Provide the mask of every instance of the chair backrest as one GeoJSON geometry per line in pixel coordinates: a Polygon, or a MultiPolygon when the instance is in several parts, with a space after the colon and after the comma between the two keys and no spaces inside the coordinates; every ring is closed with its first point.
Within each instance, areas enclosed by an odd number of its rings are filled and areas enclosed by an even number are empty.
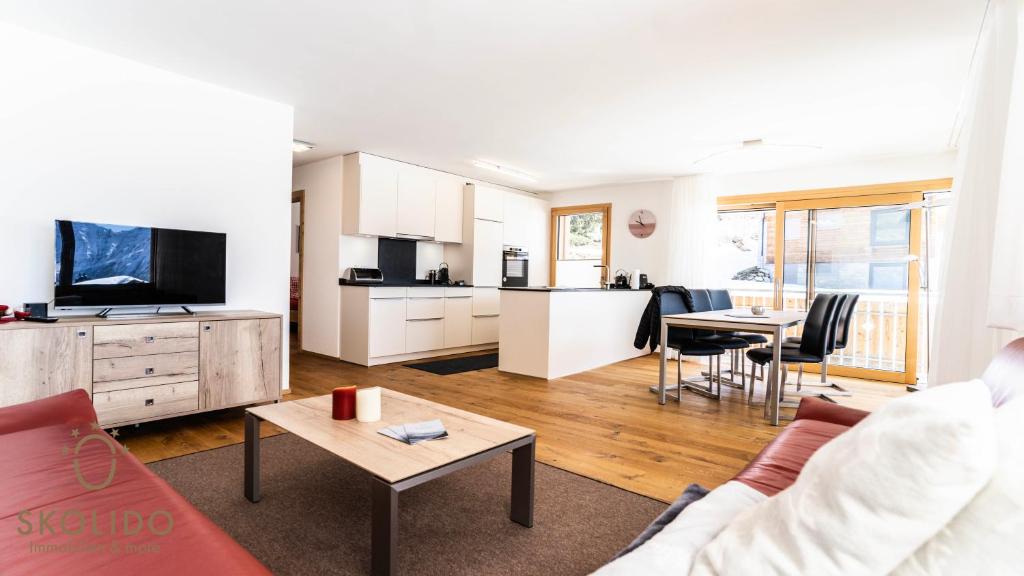
{"type": "MultiPolygon", "coordinates": [[[[708,289],[689,289],[693,300],[693,308],[690,312],[704,312],[713,311],[714,309],[708,289]]],[[[710,330],[706,330],[696,329],[692,331],[695,338],[704,338],[714,335],[716,331],[710,330]]]]}
{"type": "Polygon", "coordinates": [[[804,323],[800,346],[800,353],[824,359],[826,355],[832,331],[832,323],[838,298],[835,294],[822,294],[817,295],[813,301],[804,323]]]}
{"type": "Polygon", "coordinates": [[[848,298],[848,294],[838,294],[836,303],[829,326],[829,338],[826,353],[831,355],[835,350],[838,337],[838,332],[840,324],[840,314],[848,298]]]}
{"type": "MultiPolygon", "coordinates": [[[[661,315],[690,313],[681,294],[673,292],[662,292],[660,298],[660,311],[661,315]]],[[[669,327],[669,331],[671,335],[671,339],[693,339],[693,332],[690,328],[673,327],[669,327]]]]}
{"type": "Polygon", "coordinates": [[[714,310],[725,310],[733,308],[733,304],[728,290],[722,289],[708,289],[707,292],[710,298],[714,310]]]}
{"type": "Polygon", "coordinates": [[[859,299],[859,294],[849,294],[839,314],[838,327],[835,344],[835,348],[840,350],[845,349],[850,337],[851,327],[856,305],[859,299]]]}

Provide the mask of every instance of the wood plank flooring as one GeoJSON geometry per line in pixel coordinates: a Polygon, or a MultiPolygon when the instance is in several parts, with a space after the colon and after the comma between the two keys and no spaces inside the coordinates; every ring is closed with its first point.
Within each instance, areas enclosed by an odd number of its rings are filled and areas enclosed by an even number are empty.
{"type": "MultiPolygon", "coordinates": [[[[490,369],[442,377],[396,364],[368,368],[308,354],[291,353],[290,392],[284,401],[326,393],[338,385],[381,386],[535,429],[538,437],[537,456],[539,461],[666,502],[671,501],[692,481],[711,488],[727,481],[781,431],[763,422],[761,406],[748,406],[739,390],[723,388],[722,403],[685,393],[681,404],[673,401],[661,407],[647,388],[658,379],[657,355],[642,357],[552,381],[502,373],[490,369]]],[[[182,417],[120,430],[120,438],[144,463],[243,442],[242,409],[233,409],[213,413],[182,417]]],[[[870,410],[906,392],[901,385],[836,377],[837,381],[854,391],[854,397],[838,399],[842,403],[870,410]]],[[[261,435],[268,436],[281,432],[266,422],[261,435]]],[[[761,402],[764,384],[758,384],[755,402],[761,402]]],[[[696,373],[698,365],[686,363],[687,373],[696,373]]]]}

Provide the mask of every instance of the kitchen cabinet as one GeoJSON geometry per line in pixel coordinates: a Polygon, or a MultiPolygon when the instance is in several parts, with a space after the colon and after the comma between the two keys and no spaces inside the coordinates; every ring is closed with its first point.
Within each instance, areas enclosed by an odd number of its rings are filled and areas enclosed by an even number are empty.
{"type": "Polygon", "coordinates": [[[445,321],[442,317],[437,319],[429,319],[409,320],[406,324],[406,340],[405,353],[412,353],[436,350],[444,348],[444,327],[445,321]]]}
{"type": "Polygon", "coordinates": [[[530,211],[532,198],[520,194],[508,192],[504,194],[503,213],[503,241],[505,245],[528,248],[530,237],[530,211]]]}
{"type": "Polygon", "coordinates": [[[475,345],[495,343],[499,341],[499,330],[500,316],[474,316],[472,328],[472,343],[475,345]]]}
{"type": "Polygon", "coordinates": [[[393,237],[397,234],[397,216],[399,192],[399,162],[362,153],[355,153],[344,156],[342,223],[342,233],[353,235],[367,235],[393,237]]]}
{"type": "Polygon", "coordinates": [[[369,334],[369,344],[368,351],[369,357],[377,357],[401,354],[405,353],[406,343],[406,298],[382,298],[369,300],[368,330],[369,334]]]}
{"type": "Polygon", "coordinates": [[[464,289],[468,292],[463,295],[455,295],[445,298],[444,346],[449,348],[454,347],[467,346],[472,344],[473,304],[472,289],[464,289]]]}
{"type": "Polygon", "coordinates": [[[528,198],[527,207],[526,229],[527,233],[525,245],[529,252],[529,265],[528,286],[549,286],[550,230],[550,208],[549,203],[538,198],[528,198]]]}
{"type": "Polygon", "coordinates": [[[498,288],[491,288],[473,287],[473,316],[491,316],[500,314],[500,292],[498,288]]]}
{"type": "Polygon", "coordinates": [[[502,223],[485,220],[474,219],[473,225],[474,235],[472,249],[472,282],[473,286],[496,287],[501,286],[503,238],[503,228],[502,223]]]}
{"type": "Polygon", "coordinates": [[[464,191],[465,199],[465,204],[469,209],[467,215],[475,219],[487,220],[501,223],[504,219],[504,198],[505,192],[499,189],[477,184],[467,184],[464,191]]]}
{"type": "Polygon", "coordinates": [[[434,239],[439,242],[452,243],[461,243],[463,239],[463,193],[464,179],[454,175],[438,173],[435,190],[434,231],[434,239]]]}
{"type": "Polygon", "coordinates": [[[398,166],[396,231],[398,235],[426,238],[435,238],[435,221],[437,173],[432,170],[408,164],[396,163],[398,166]]]}

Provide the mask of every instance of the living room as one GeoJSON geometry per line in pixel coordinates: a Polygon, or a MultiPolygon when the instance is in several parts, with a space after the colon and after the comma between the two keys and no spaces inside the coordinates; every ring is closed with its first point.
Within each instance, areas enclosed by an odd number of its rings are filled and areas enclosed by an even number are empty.
{"type": "Polygon", "coordinates": [[[461,2],[145,3],[0,0],[0,175],[9,216],[0,230],[6,261],[0,291],[0,574],[750,574],[1019,574],[1016,527],[1024,518],[1021,375],[1024,366],[1024,235],[1019,228],[1024,52],[1021,0],[869,2],[461,2]]]}

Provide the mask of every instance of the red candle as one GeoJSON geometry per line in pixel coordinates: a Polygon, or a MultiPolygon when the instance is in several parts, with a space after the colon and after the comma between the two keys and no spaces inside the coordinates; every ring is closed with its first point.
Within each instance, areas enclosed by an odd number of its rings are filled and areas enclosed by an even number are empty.
{"type": "Polygon", "coordinates": [[[356,386],[347,386],[336,388],[332,392],[332,418],[336,420],[347,420],[355,418],[356,392],[356,386]]]}

